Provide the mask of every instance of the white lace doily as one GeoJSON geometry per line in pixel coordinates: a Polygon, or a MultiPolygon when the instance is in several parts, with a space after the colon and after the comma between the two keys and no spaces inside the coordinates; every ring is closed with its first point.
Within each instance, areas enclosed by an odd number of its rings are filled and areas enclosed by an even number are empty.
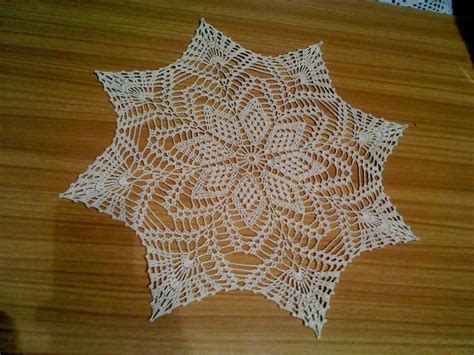
{"type": "Polygon", "coordinates": [[[376,0],[379,2],[392,4],[428,11],[447,14],[453,15],[452,0],[376,0]]]}
{"type": "Polygon", "coordinates": [[[84,204],[123,222],[135,231],[146,248],[153,312],[151,320],[168,313],[177,307],[224,290],[250,290],[274,301],[320,335],[329,301],[342,270],[352,259],[363,251],[416,239],[385,194],[382,184],[383,165],[402,134],[404,126],[375,117],[351,106],[339,97],[332,85],[322,58],[320,44],[275,57],[262,56],[244,48],[202,20],[185,53],[172,64],[161,69],[139,72],[96,72],[118,115],[116,134],[113,142],[61,196],[84,204]]]}

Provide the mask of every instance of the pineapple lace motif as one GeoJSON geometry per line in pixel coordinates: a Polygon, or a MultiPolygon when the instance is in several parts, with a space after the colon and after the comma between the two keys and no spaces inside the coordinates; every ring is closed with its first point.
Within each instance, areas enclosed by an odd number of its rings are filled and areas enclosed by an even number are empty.
{"type": "Polygon", "coordinates": [[[404,126],[378,118],[354,108],[340,98],[333,87],[321,55],[320,44],[275,57],[262,56],[244,48],[202,20],[195,35],[182,56],[171,65],[157,70],[125,72],[97,72],[118,116],[116,133],[112,143],[61,196],[84,204],[123,222],[135,231],[145,247],[152,298],[152,320],[170,312],[175,308],[223,290],[247,290],[263,295],[304,322],[320,336],[329,302],[341,272],[352,259],[363,251],[416,239],[384,192],[381,175],[384,163],[401,136],[404,126]]]}

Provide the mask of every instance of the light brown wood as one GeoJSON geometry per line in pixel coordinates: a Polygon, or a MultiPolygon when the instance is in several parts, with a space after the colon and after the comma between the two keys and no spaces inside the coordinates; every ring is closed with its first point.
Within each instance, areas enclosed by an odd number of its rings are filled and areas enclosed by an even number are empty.
{"type": "Polygon", "coordinates": [[[228,353],[344,353],[355,352],[366,353],[474,353],[473,133],[473,71],[452,17],[363,1],[215,1],[161,1],[88,4],[61,2],[1,2],[0,61],[1,216],[0,233],[0,349],[31,352],[228,353]],[[201,16],[249,49],[272,56],[324,40],[323,52],[333,81],[342,97],[358,108],[410,126],[386,166],[384,179],[389,195],[421,241],[361,254],[344,272],[331,303],[321,341],[316,339],[311,330],[269,301],[249,293],[237,292],[223,293],[179,309],[149,324],[150,300],[143,248],[131,230],[92,209],[57,198],[111,141],[115,126],[114,112],[92,70],[99,69],[112,71],[156,68],[173,62],[182,52],[193,35],[201,16]]]}

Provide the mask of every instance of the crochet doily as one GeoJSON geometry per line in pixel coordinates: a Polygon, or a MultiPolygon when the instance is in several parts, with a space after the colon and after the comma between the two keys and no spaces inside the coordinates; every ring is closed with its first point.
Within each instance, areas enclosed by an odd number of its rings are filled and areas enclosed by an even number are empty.
{"type": "Polygon", "coordinates": [[[379,2],[392,4],[428,11],[447,14],[453,15],[452,0],[376,0],[379,2]]]}
{"type": "Polygon", "coordinates": [[[183,55],[171,65],[157,70],[125,72],[96,72],[118,115],[116,132],[113,142],[61,196],[84,204],[123,222],[135,231],[146,248],[152,298],[152,321],[177,307],[224,290],[250,290],[274,301],[320,335],[331,296],[341,272],[352,259],[363,251],[416,239],[384,192],[381,178],[384,163],[402,134],[404,126],[375,117],[351,106],[340,98],[333,87],[321,55],[321,44],[274,57],[260,55],[244,48],[202,20],[196,33],[183,55]]]}

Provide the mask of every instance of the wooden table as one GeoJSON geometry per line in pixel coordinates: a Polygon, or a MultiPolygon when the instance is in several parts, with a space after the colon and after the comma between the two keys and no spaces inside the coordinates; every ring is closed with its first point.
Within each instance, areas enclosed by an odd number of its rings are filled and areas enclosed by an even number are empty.
{"type": "Polygon", "coordinates": [[[452,17],[362,1],[215,1],[161,1],[88,4],[58,1],[26,2],[3,2],[0,6],[1,179],[0,270],[0,351],[44,352],[217,353],[296,353],[311,352],[470,353],[474,352],[473,133],[473,73],[468,55],[452,17]],[[95,211],[57,197],[111,141],[115,126],[115,114],[92,70],[99,69],[112,71],[157,68],[173,62],[182,52],[195,31],[201,16],[249,49],[272,56],[324,40],[323,52],[336,88],[349,103],[371,113],[410,125],[383,172],[385,185],[394,202],[421,241],[377,250],[360,256],[344,272],[335,294],[321,341],[316,339],[312,331],[273,303],[255,295],[242,292],[223,293],[178,309],[153,323],[148,323],[150,299],[143,248],[130,229],[95,211]]]}

